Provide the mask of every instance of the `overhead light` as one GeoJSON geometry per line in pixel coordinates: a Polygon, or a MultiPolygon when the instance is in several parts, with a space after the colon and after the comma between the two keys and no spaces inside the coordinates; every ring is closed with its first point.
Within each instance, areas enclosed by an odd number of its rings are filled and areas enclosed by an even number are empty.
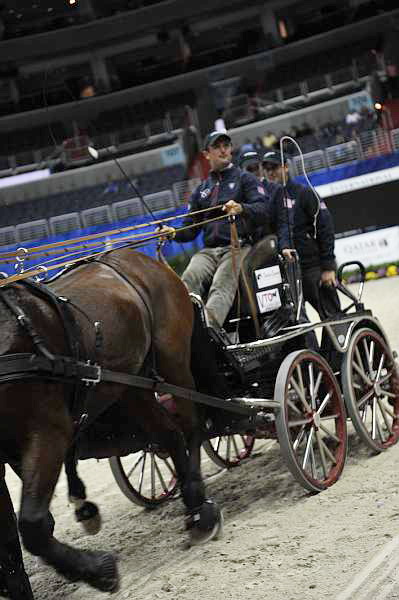
{"type": "Polygon", "coordinates": [[[88,151],[90,155],[91,155],[94,160],[98,159],[99,155],[98,151],[93,147],[92,146],[88,146],[88,151]]]}
{"type": "Polygon", "coordinates": [[[374,106],[376,110],[381,110],[382,108],[382,104],[378,102],[376,102],[374,106]]]}
{"type": "Polygon", "coordinates": [[[76,4],[76,0],[69,0],[69,4],[72,5],[76,4]]]}

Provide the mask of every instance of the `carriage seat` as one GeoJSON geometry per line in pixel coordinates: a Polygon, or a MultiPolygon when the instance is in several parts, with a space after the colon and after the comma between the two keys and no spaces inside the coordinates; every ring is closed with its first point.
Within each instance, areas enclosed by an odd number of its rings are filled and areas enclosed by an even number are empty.
{"type": "MultiPolygon", "coordinates": [[[[240,273],[240,317],[252,317],[253,311],[256,311],[259,321],[262,325],[262,337],[272,337],[282,327],[294,321],[300,293],[300,272],[298,263],[289,264],[279,256],[276,235],[267,235],[255,244],[242,262],[240,273]]],[[[224,328],[228,331],[232,329],[232,320],[237,319],[237,297],[227,318],[224,328]]]]}

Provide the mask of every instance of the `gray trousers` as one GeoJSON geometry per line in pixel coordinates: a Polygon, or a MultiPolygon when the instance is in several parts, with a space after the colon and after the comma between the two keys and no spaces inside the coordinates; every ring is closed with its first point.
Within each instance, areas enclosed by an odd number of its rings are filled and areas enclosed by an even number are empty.
{"type": "MultiPolygon", "coordinates": [[[[233,268],[232,254],[230,246],[211,248],[205,248],[195,254],[182,275],[182,279],[188,290],[203,297],[208,293],[206,308],[211,326],[222,327],[234,300],[238,285],[237,278],[233,268]]],[[[248,245],[241,248],[238,255],[237,251],[237,268],[239,269],[243,259],[249,252],[252,247],[248,245]]]]}

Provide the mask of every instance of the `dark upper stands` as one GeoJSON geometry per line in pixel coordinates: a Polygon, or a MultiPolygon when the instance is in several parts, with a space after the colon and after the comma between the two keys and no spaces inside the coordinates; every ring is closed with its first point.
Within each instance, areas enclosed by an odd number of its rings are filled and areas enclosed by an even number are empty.
{"type": "MultiPolygon", "coordinates": [[[[66,213],[81,212],[88,209],[111,204],[136,197],[136,193],[128,181],[120,180],[72,191],[60,193],[26,202],[22,202],[8,206],[2,210],[2,227],[19,224],[40,219],[46,219],[66,213]]],[[[185,170],[183,166],[176,166],[144,174],[134,180],[141,194],[146,195],[172,188],[175,182],[183,180],[185,176],[185,170]]]]}

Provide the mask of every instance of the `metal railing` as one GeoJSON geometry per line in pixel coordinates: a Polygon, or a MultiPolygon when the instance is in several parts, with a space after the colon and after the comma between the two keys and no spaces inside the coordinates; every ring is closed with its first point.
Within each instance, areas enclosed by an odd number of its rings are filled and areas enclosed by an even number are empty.
{"type": "MultiPolygon", "coordinates": [[[[304,161],[305,169],[307,173],[317,171],[322,169],[327,168],[327,163],[325,153],[321,150],[317,150],[312,152],[304,154],[303,157],[304,161]]],[[[299,156],[295,156],[293,159],[295,174],[299,175],[303,175],[303,172],[301,159],[299,156]]]]}
{"type": "Polygon", "coordinates": [[[357,161],[361,156],[359,147],[356,141],[348,142],[332,146],[326,148],[325,152],[327,163],[329,167],[342,166],[357,161]]]}
{"type": "MultiPolygon", "coordinates": [[[[361,132],[357,135],[357,139],[347,142],[328,147],[324,150],[318,150],[306,153],[303,156],[306,170],[308,174],[322,169],[343,166],[361,160],[386,155],[399,150],[399,129],[395,129],[391,131],[380,129],[361,132]]],[[[293,175],[303,175],[301,160],[299,156],[295,156],[292,161],[293,175]]]]}

